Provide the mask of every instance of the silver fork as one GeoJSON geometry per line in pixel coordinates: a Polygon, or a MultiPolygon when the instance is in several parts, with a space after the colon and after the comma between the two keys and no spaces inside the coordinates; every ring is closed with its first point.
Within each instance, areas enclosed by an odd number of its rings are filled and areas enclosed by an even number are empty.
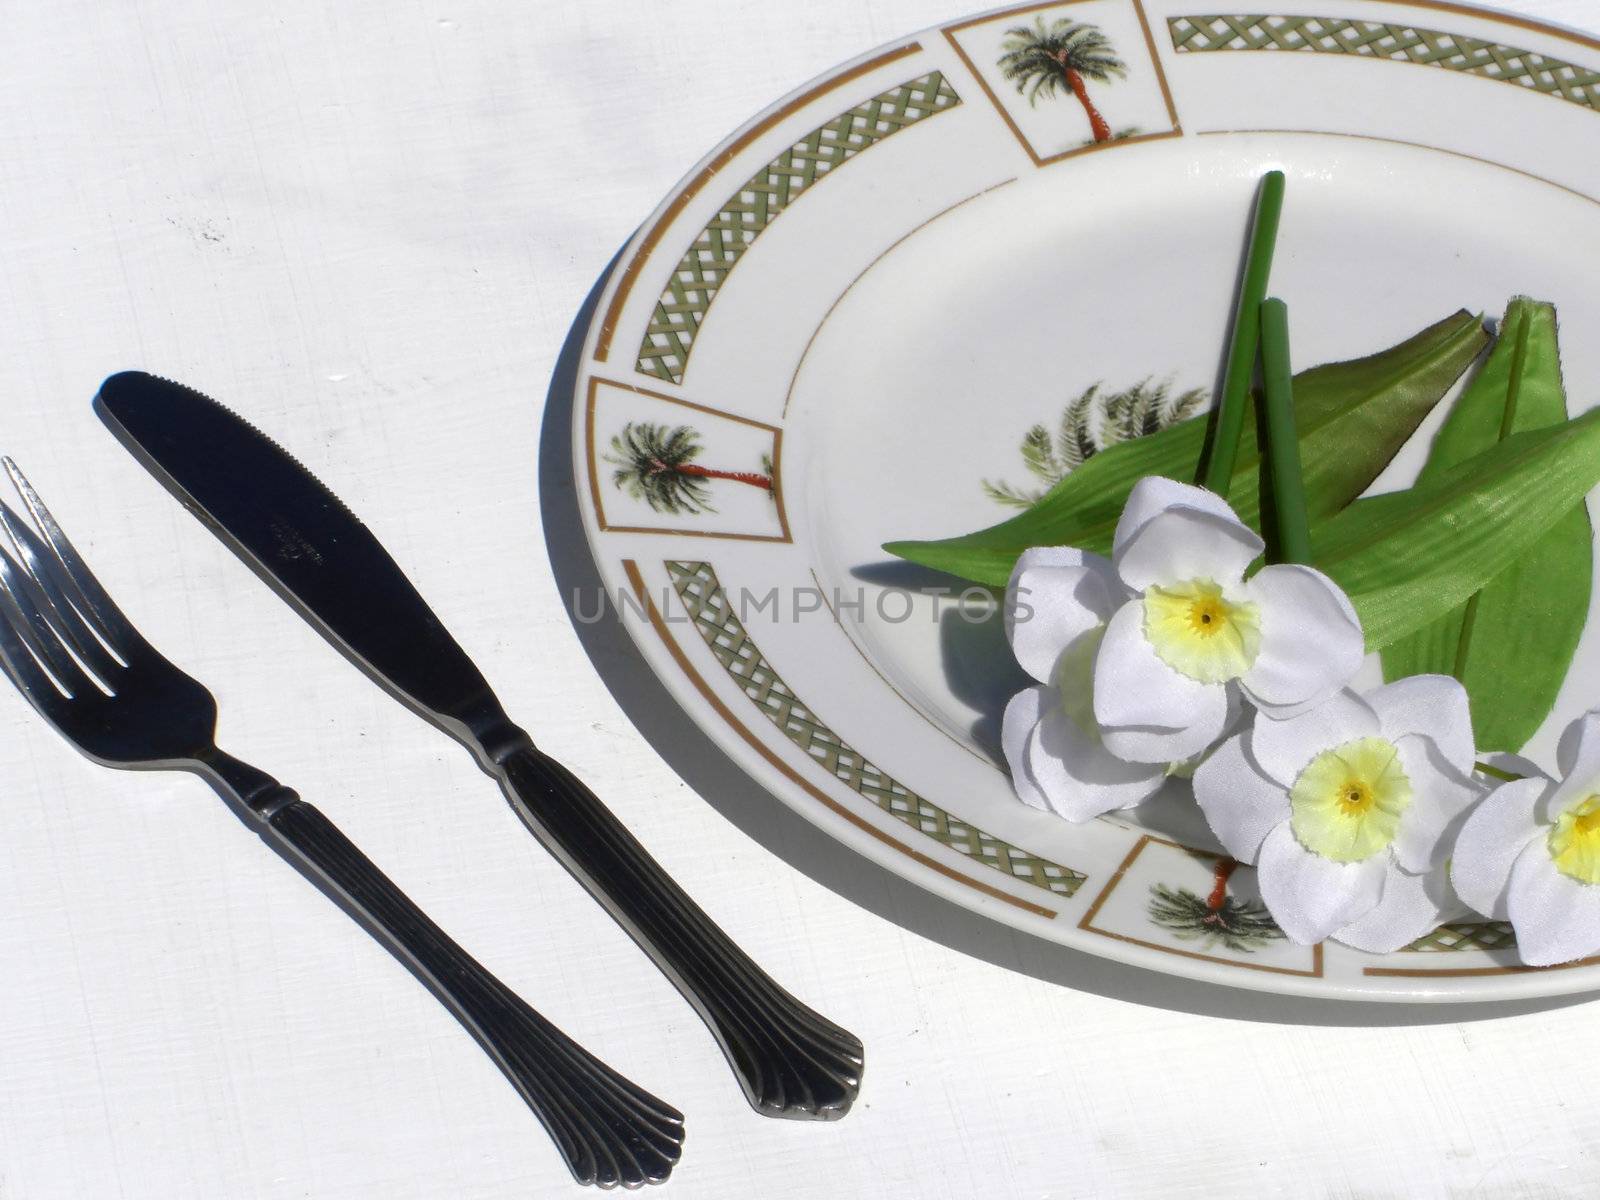
{"type": "Polygon", "coordinates": [[[162,657],[131,625],[101,587],[13,462],[2,462],[33,522],[32,526],[0,501],[0,520],[10,552],[0,545],[0,666],[42,716],[92,760],[117,769],[183,769],[204,776],[242,820],[352,916],[419,978],[473,1034],[543,1123],[579,1183],[631,1187],[664,1181],[681,1155],[682,1115],[600,1062],[527,1005],[448,937],[320,812],[267,774],[219,750],[214,739],[216,704],[208,690],[162,657]]]}

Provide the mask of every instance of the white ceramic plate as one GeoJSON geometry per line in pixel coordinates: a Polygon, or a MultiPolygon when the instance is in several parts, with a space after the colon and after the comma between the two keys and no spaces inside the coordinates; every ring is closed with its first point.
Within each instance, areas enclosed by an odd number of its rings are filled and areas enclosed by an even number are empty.
{"type": "MultiPolygon", "coordinates": [[[[1145,381],[1209,390],[1217,374],[1251,194],[1262,171],[1281,166],[1291,180],[1273,287],[1293,305],[1299,365],[1370,354],[1465,306],[1494,316],[1516,292],[1556,302],[1563,318],[1566,378],[1576,408],[1600,394],[1600,42],[1530,22],[1446,3],[1274,0],[1269,15],[1219,16],[1186,0],[1079,0],[1006,9],[930,31],[837,69],[751,121],[680,184],[626,250],[600,304],[574,398],[576,471],[591,548],[646,659],[709,736],[780,799],[882,866],[1001,923],[1084,951],[1226,985],[1341,998],[1438,1001],[1545,995],[1600,987],[1600,963],[1537,972],[1517,966],[1502,924],[1453,925],[1392,956],[1292,944],[1261,929],[1252,871],[1235,872],[1220,910],[1213,895],[1216,843],[1176,795],[1079,827],[1026,808],[1014,798],[995,746],[999,710],[1023,681],[982,598],[930,594],[931,576],[887,559],[884,540],[965,533],[1008,515],[984,484],[1037,485],[1018,456],[1020,438],[1094,383],[1110,394],[1145,381]],[[1094,25],[1127,73],[1028,103],[997,65],[1005,32],[1041,21],[1094,25]],[[691,471],[646,472],[644,491],[617,477],[620,460],[673,454],[672,436],[692,439],[691,471]],[[1091,105],[1111,136],[1096,142],[1091,105]]],[[[1565,694],[1527,753],[1549,762],[1556,729],[1593,702],[1594,620],[1565,694]]],[[[1443,406],[1377,485],[1381,489],[1412,475],[1443,406]]]]}

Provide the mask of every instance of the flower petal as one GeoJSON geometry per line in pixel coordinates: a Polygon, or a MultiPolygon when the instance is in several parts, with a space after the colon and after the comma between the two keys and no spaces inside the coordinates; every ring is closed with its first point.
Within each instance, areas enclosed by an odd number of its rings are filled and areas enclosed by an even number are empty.
{"type": "Polygon", "coordinates": [[[1093,691],[1095,716],[1108,749],[1119,756],[1142,762],[1176,762],[1204,751],[1224,732],[1230,711],[1226,686],[1202,683],[1185,677],[1160,660],[1143,633],[1143,603],[1135,599],[1123,605],[1109,622],[1096,660],[1093,691]]]}
{"type": "Polygon", "coordinates": [[[1585,884],[1560,872],[1551,859],[1544,838],[1538,837],[1525,846],[1513,866],[1507,894],[1509,916],[1516,932],[1519,956],[1529,966],[1547,966],[1583,958],[1600,952],[1600,886],[1585,884]]]}
{"type": "Polygon", "coordinates": [[[1021,667],[1041,683],[1055,683],[1054,673],[1062,651],[1079,636],[1108,620],[1117,602],[1112,598],[1123,591],[1107,559],[1068,547],[1039,547],[1024,552],[1018,560],[1007,587],[1004,609],[1005,632],[1021,667]]]}
{"type": "Polygon", "coordinates": [[[1194,714],[1195,723],[1186,728],[1174,730],[1146,727],[1100,728],[1102,740],[1109,751],[1124,761],[1160,764],[1164,767],[1179,767],[1201,757],[1223,738],[1236,723],[1242,707],[1236,688],[1218,686],[1194,714]]]}
{"type": "Polygon", "coordinates": [[[1029,740],[1047,707],[1059,704],[1059,697],[1054,694],[1054,689],[1040,686],[1025,689],[1015,695],[1007,705],[1002,719],[1001,736],[1002,748],[1018,798],[1033,808],[1049,811],[1049,804],[1027,765],[1026,750],[1029,740]]]}
{"type": "Polygon", "coordinates": [[[1558,786],[1549,793],[1541,807],[1540,820],[1552,823],[1560,813],[1600,791],[1600,712],[1591,711],[1574,720],[1563,732],[1558,747],[1558,761],[1562,777],[1558,786]]]}
{"type": "Polygon", "coordinates": [[[1248,732],[1226,740],[1194,771],[1193,786],[1195,797],[1210,827],[1230,855],[1242,862],[1254,862],[1263,840],[1271,829],[1289,819],[1290,807],[1287,792],[1255,765],[1249,746],[1251,736],[1248,732]]]}
{"type": "Polygon", "coordinates": [[[1552,782],[1541,777],[1506,783],[1494,789],[1472,810],[1456,838],[1450,861],[1450,876],[1457,894],[1477,912],[1492,919],[1507,920],[1507,889],[1513,866],[1521,852],[1543,832],[1535,816],[1539,801],[1552,782]]]}
{"type": "Polygon", "coordinates": [[[1237,522],[1237,516],[1223,498],[1204,488],[1158,476],[1147,476],[1140,479],[1131,490],[1119,519],[1113,542],[1113,558],[1139,529],[1160,513],[1174,506],[1192,508],[1237,522]]]}
{"type": "Polygon", "coordinates": [[[1109,560],[1102,556],[1070,546],[1037,546],[1026,549],[1018,556],[1013,571],[1013,579],[1020,571],[1036,567],[1078,567],[1096,563],[1109,567],[1109,560]]]}
{"type": "Polygon", "coordinates": [[[1447,919],[1456,905],[1445,874],[1439,871],[1412,874],[1392,861],[1386,865],[1379,902],[1364,915],[1333,933],[1335,939],[1356,949],[1379,954],[1394,952],[1422,937],[1447,919]]]}
{"type": "Polygon", "coordinates": [[[1323,701],[1347,684],[1359,668],[1366,653],[1360,623],[1345,593],[1323,573],[1297,563],[1266,566],[1244,585],[1246,596],[1260,606],[1261,644],[1254,663],[1240,680],[1249,698],[1266,709],[1300,709],[1323,701]]]}
{"type": "Polygon", "coordinates": [[[1264,545],[1260,537],[1230,514],[1222,515],[1196,507],[1174,506],[1154,515],[1115,549],[1113,560],[1119,576],[1126,585],[1138,592],[1152,585],[1172,584],[1197,579],[1210,580],[1226,588],[1238,584],[1250,563],[1261,554],[1264,545]]]}
{"type": "Polygon", "coordinates": [[[1357,863],[1338,863],[1303,849],[1286,821],[1270,832],[1262,843],[1257,862],[1258,880],[1263,898],[1278,925],[1291,940],[1301,944],[1313,944],[1358,920],[1380,901],[1388,856],[1379,854],[1357,863]]]}
{"type": "Polygon", "coordinates": [[[1560,774],[1564,777],[1573,773],[1580,761],[1592,761],[1600,756],[1600,709],[1587,711],[1575,719],[1564,729],[1559,739],[1557,755],[1560,774]]]}
{"type": "Polygon", "coordinates": [[[1480,785],[1449,763],[1431,738],[1417,732],[1393,739],[1412,789],[1412,799],[1403,815],[1393,846],[1394,856],[1407,871],[1424,872],[1442,867],[1449,856],[1456,836],[1475,802],[1484,793],[1480,785]]]}
{"type": "Polygon", "coordinates": [[[1460,773],[1470,774],[1477,760],[1467,692],[1458,680],[1445,675],[1417,675],[1404,678],[1364,693],[1363,697],[1378,715],[1383,736],[1395,741],[1408,734],[1423,734],[1430,738],[1448,763],[1460,773]]]}
{"type": "Polygon", "coordinates": [[[1106,812],[1131,807],[1148,798],[1162,786],[1166,777],[1165,766],[1126,762],[1112,755],[1096,737],[1081,730],[1062,710],[1047,710],[1027,742],[1027,770],[1036,782],[1049,810],[1073,822],[1083,822],[1106,812]]]}
{"type": "Polygon", "coordinates": [[[1268,714],[1260,715],[1253,726],[1251,750],[1256,761],[1267,774],[1287,788],[1292,786],[1305,766],[1320,753],[1359,739],[1379,735],[1380,729],[1377,716],[1364,700],[1353,692],[1346,690],[1334,694],[1327,701],[1301,714],[1284,719],[1274,719],[1268,714]]]}

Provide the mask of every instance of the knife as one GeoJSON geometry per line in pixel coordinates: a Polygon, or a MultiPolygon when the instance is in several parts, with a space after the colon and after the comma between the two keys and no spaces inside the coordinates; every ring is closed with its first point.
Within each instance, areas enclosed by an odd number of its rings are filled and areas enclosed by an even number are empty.
{"type": "Polygon", "coordinates": [[[847,1113],[859,1089],[864,1050],[859,1039],[798,1001],[763,972],[677,885],[587,786],[537,747],[504,711],[483,676],[372,533],[338,498],[277,444],[224,406],[191,388],[140,372],[123,372],[104,380],[93,406],[110,430],[157,479],[346,656],[403,703],[471,750],[481,768],[498,780],[513,809],[532,833],[622,925],[699,1012],[724,1052],[750,1103],[763,1116],[835,1120],[847,1113]]]}

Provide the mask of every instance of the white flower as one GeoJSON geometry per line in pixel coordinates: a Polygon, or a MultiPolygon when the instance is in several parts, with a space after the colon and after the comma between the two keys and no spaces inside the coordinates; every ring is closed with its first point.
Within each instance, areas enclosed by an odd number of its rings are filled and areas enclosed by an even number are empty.
{"type": "Polygon", "coordinates": [[[1288,717],[1326,700],[1353,678],[1365,652],[1359,620],[1344,593],[1320,571],[1297,564],[1267,565],[1246,581],[1245,571],[1264,549],[1261,538],[1239,521],[1226,502],[1207,490],[1158,477],[1145,477],[1133,488],[1115,531],[1111,577],[1103,585],[1114,608],[1108,620],[1073,589],[1042,588],[1027,601],[1048,624],[1066,626],[1107,620],[1094,669],[1093,710],[1107,750],[1126,761],[1164,764],[1193,758],[1212,746],[1230,725],[1241,692],[1269,716],[1288,717]]]}
{"type": "Polygon", "coordinates": [[[1005,612],[1007,633],[1020,665],[1040,683],[1017,694],[1007,707],[1002,726],[1002,744],[1018,796],[1028,804],[1077,822],[1139,803],[1159,789],[1167,774],[1165,765],[1129,763],[1115,757],[1103,746],[1093,714],[1094,660],[1110,616],[1126,594],[1107,559],[1063,546],[1027,550],[1018,560],[1009,585],[1005,612]]]}
{"type": "Polygon", "coordinates": [[[1546,966],[1600,953],[1600,709],[1584,714],[1565,730],[1558,748],[1559,781],[1537,774],[1495,787],[1471,813],[1456,842],[1451,865],[1452,880],[1460,897],[1485,916],[1512,922],[1521,959],[1528,965],[1546,966]]]}
{"type": "Polygon", "coordinates": [[[1263,900],[1288,938],[1308,945],[1330,936],[1362,950],[1385,953],[1404,946],[1462,910],[1449,889],[1446,867],[1453,836],[1481,791],[1471,778],[1475,755],[1466,691],[1450,677],[1423,675],[1403,679],[1360,696],[1346,690],[1302,714],[1281,721],[1260,717],[1250,730],[1225,742],[1194,774],[1194,793],[1213,831],[1235,859],[1256,863],[1263,900]]]}

